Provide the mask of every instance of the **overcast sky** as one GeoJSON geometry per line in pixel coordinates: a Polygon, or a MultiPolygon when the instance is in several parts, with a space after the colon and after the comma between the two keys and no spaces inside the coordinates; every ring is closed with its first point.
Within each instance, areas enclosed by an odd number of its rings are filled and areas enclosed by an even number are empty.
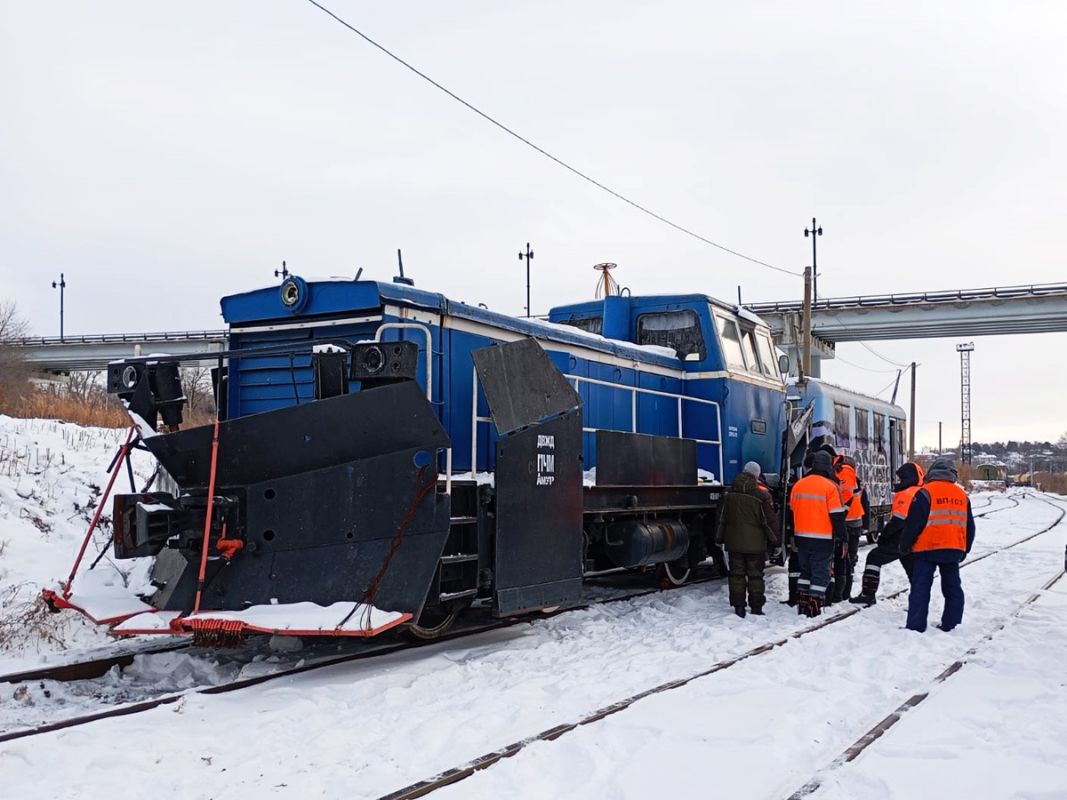
{"type": "MultiPolygon", "coordinates": [[[[398,246],[418,286],[521,314],[525,277],[516,253],[529,240],[535,250],[533,311],[593,296],[595,262],[617,261],[616,277],[636,294],[699,291],[733,301],[739,284],[746,301],[798,298],[802,281],[739,260],[677,233],[583,182],[510,138],[399,66],[304,1],[0,2],[0,299],[14,298],[37,334],[58,334],[58,298],[50,283],[64,271],[68,283],[66,330],[77,333],[219,327],[218,297],[271,283],[282,258],[299,274],[392,277],[398,246]]],[[[615,189],[726,246],[795,271],[811,262],[804,226],[818,216],[821,296],[1067,281],[1067,158],[1067,6],[1060,2],[525,2],[328,2],[324,4],[468,100],[615,189]]],[[[1067,430],[1067,334],[978,338],[973,360],[974,439],[1054,439],[1067,430]]],[[[959,365],[954,339],[871,343],[877,352],[895,362],[919,361],[918,443],[936,444],[938,420],[944,420],[946,445],[959,437],[959,365]]],[[[826,365],[825,378],[874,394],[892,381],[896,368],[856,343],[839,347],[840,361],[826,365]]]]}

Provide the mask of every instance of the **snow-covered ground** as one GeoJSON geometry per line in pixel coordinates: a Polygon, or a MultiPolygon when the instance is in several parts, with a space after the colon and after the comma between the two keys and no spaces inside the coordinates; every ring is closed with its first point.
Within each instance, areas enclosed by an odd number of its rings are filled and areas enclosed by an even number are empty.
{"type": "MultiPolygon", "coordinates": [[[[596,607],[383,658],[326,668],[225,695],[190,695],[172,706],[0,745],[0,771],[4,797],[141,798],[166,790],[181,798],[337,797],[374,798],[556,725],[574,721],[606,705],[806,627],[789,607],[771,602],[766,617],[736,618],[727,606],[725,585],[714,582],[596,607]]],[[[949,635],[932,628],[924,636],[902,630],[905,599],[882,603],[849,619],[679,689],[638,701],[629,709],[518,754],[439,793],[439,797],[619,798],[735,792],[747,797],[783,797],[800,787],[870,727],[978,642],[1062,565],[1067,521],[1052,532],[975,564],[962,572],[968,602],[964,624],[949,635]]],[[[1062,667],[1067,650],[1067,585],[1061,583],[978,651],[978,655],[853,764],[825,775],[818,798],[914,798],[935,791],[942,797],[1066,796],[1067,714],[1062,667]],[[951,783],[966,771],[967,784],[951,783]]],[[[1054,521],[1057,510],[1033,496],[1013,507],[999,494],[974,498],[981,511],[1005,508],[980,520],[975,555],[1018,540],[1054,521]]],[[[0,555],[0,566],[37,585],[62,576],[85,527],[79,519],[66,534],[53,568],[26,545],[0,555]],[[8,564],[8,552],[32,552],[37,560],[22,556],[8,564]]],[[[32,536],[17,512],[41,483],[23,476],[15,501],[1,494],[0,541],[32,536]]],[[[179,660],[145,664],[139,677],[172,670],[189,685],[215,680],[179,660]]],[[[34,501],[55,531],[68,500],[34,501]]],[[[881,595],[906,585],[902,569],[886,568],[881,595]]],[[[767,581],[771,598],[784,597],[785,575],[778,569],[767,581]]],[[[110,457],[113,442],[97,448],[92,480],[110,457]]],[[[56,424],[15,422],[40,437],[56,424]]],[[[0,419],[0,446],[13,424],[0,419]]],[[[13,490],[5,472],[0,492],[13,490]]]]}
{"type": "MultiPolygon", "coordinates": [[[[9,672],[41,664],[72,648],[89,648],[111,642],[105,631],[75,614],[49,615],[37,602],[42,588],[53,588],[57,581],[65,580],[106,483],[108,465],[125,437],[125,431],[84,427],[52,420],[18,419],[0,415],[0,672],[9,672]]],[[[75,587],[127,587],[134,591],[146,588],[148,559],[117,562],[106,555],[92,572],[88,567],[110,540],[110,524],[97,530],[75,587]]],[[[134,473],[140,485],[151,473],[155,463],[147,453],[133,453],[134,473]]],[[[129,492],[129,479],[124,473],[116,480],[116,491],[129,492]]],[[[110,507],[103,512],[110,521],[110,507]]]]}

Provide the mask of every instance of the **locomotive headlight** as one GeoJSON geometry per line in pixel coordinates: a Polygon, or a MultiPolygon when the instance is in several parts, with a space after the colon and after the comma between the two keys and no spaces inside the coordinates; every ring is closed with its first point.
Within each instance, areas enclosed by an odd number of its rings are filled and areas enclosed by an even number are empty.
{"type": "Polygon", "coordinates": [[[279,288],[279,298],[285,311],[291,314],[296,314],[302,312],[309,302],[311,290],[306,281],[295,275],[291,275],[284,280],[279,288]]]}
{"type": "Polygon", "coordinates": [[[299,303],[301,296],[300,288],[296,281],[290,278],[285,281],[281,288],[281,299],[283,304],[287,307],[294,307],[299,303]]]}
{"type": "Polygon", "coordinates": [[[364,372],[368,374],[376,374],[382,370],[386,362],[386,357],[381,347],[371,347],[364,350],[362,358],[361,365],[364,372]]]}
{"type": "Polygon", "coordinates": [[[136,386],[140,377],[138,369],[132,365],[127,365],[123,371],[121,378],[121,382],[124,389],[129,390],[133,390],[136,386]]]}

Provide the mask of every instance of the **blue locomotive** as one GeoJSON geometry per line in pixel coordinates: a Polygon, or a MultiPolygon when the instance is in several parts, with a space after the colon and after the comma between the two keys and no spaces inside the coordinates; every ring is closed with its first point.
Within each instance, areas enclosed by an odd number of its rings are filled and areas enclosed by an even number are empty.
{"type": "MultiPolygon", "coordinates": [[[[476,409],[472,350],[527,337],[536,339],[582,398],[585,432],[583,447],[587,470],[596,467],[595,430],[612,430],[696,439],[699,466],[710,478],[727,483],[747,460],[756,460],[769,474],[777,471],[780,461],[780,434],[784,421],[784,389],[769,331],[763,323],[738,315],[731,307],[702,295],[619,297],[552,308],[547,321],[516,318],[396,283],[337,281],[308,283],[294,276],[283,285],[224,298],[221,311],[229,327],[231,350],[286,346],[336,340],[412,341],[419,347],[417,377],[450,437],[455,471],[493,471],[495,434],[482,396],[476,409]]],[[[291,361],[287,355],[246,356],[230,359],[227,414],[231,419],[313,400],[315,383],[309,351],[291,361]]]]}
{"type": "MultiPolygon", "coordinates": [[[[140,446],[151,451],[161,464],[161,482],[114,499],[114,545],[118,557],[154,556],[154,595],[108,619],[119,633],[173,631],[368,636],[404,624],[418,636],[436,637],[469,608],[500,616],[581,603],[585,576],[613,569],[655,568],[666,583],[679,584],[710,554],[720,493],[747,460],[757,461],[769,475],[780,471],[787,414],[786,394],[768,327],[749,314],[703,295],[620,296],[556,307],[545,320],[515,318],[415,288],[407,282],[307,281],[291,275],[281,285],[222,298],[230,345],[214,370],[220,422],[182,430],[178,358],[130,359],[110,365],[109,388],[123,399],[140,428],[140,446]]],[[[69,587],[57,604],[85,609],[91,599],[72,596],[69,587]]]]}

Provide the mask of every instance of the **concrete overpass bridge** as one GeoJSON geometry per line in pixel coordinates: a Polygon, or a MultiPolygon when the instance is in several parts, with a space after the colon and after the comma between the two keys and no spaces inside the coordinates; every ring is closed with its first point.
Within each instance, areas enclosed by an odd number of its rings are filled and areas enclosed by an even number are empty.
{"type": "MultiPolygon", "coordinates": [[[[990,288],[818,299],[812,306],[812,375],[818,377],[820,360],[833,358],[836,344],[841,342],[940,337],[962,338],[986,335],[1062,332],[1067,330],[1067,282],[990,288]]],[[[788,352],[794,364],[799,360],[803,311],[802,301],[747,304],[748,309],[768,322],[780,347],[788,352]]]]}
{"type": "MultiPolygon", "coordinates": [[[[985,335],[1060,332],[1067,331],[1067,282],[979,289],[876,295],[820,299],[812,305],[812,375],[820,375],[819,361],[833,358],[837,342],[943,337],[960,338],[985,335]]],[[[104,369],[110,360],[162,352],[183,356],[203,354],[205,362],[212,362],[212,355],[226,348],[226,330],[190,331],[28,338],[13,341],[41,371],[61,373],[104,369]]],[[[766,320],[774,332],[778,345],[791,354],[792,364],[799,362],[803,308],[801,301],[750,304],[746,308],[766,320]]]]}
{"type": "Polygon", "coordinates": [[[43,372],[62,373],[103,370],[111,360],[148,355],[157,351],[178,356],[203,354],[205,363],[213,362],[212,354],[225,349],[227,332],[223,330],[83,335],[67,335],[63,337],[28,337],[10,342],[20,349],[30,364],[43,372]]]}

